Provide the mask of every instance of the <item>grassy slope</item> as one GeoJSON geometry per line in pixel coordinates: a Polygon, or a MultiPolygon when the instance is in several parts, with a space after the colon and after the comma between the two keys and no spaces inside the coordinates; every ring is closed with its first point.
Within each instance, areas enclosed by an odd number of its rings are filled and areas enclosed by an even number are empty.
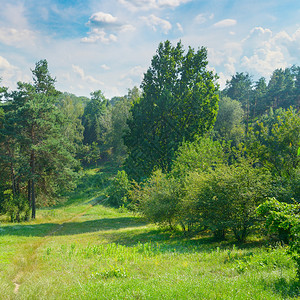
{"type": "Polygon", "coordinates": [[[294,277],[295,271],[293,263],[281,247],[273,248],[261,247],[254,239],[241,249],[229,242],[216,244],[208,237],[188,239],[179,234],[171,235],[167,232],[147,223],[137,216],[99,205],[92,205],[98,200],[103,201],[108,180],[107,175],[91,170],[84,179],[79,189],[64,206],[38,211],[38,219],[29,223],[13,224],[3,223],[0,228],[0,299],[7,299],[279,299],[296,298],[300,296],[294,277]]]}

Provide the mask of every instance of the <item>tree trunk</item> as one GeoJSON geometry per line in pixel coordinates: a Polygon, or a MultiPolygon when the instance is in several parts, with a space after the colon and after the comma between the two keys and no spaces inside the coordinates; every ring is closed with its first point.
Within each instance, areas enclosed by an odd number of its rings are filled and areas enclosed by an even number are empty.
{"type": "Polygon", "coordinates": [[[16,184],[16,179],[15,175],[14,166],[13,162],[14,156],[8,144],[6,146],[10,160],[10,168],[12,187],[13,197],[15,198],[17,193],[16,184]]]}
{"type": "Polygon", "coordinates": [[[32,205],[31,201],[32,203],[31,198],[31,179],[29,179],[27,185],[28,199],[29,206],[31,209],[31,203],[32,205]]]}
{"type": "Polygon", "coordinates": [[[31,166],[31,175],[32,177],[30,186],[31,188],[31,201],[32,215],[32,219],[35,219],[36,215],[36,211],[35,194],[35,178],[34,180],[35,174],[35,155],[34,150],[32,150],[31,155],[31,162],[30,160],[31,166]]]}

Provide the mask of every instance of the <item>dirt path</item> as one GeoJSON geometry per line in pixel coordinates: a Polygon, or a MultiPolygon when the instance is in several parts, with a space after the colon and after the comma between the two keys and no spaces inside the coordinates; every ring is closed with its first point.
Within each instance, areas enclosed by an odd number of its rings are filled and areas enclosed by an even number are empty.
{"type": "Polygon", "coordinates": [[[89,210],[94,206],[90,204],[85,210],[71,217],[61,221],[58,223],[56,228],[51,230],[47,234],[31,245],[29,253],[21,258],[21,260],[22,260],[20,264],[19,269],[16,274],[16,275],[12,281],[15,287],[14,288],[14,294],[17,295],[21,286],[22,282],[22,278],[25,276],[28,271],[28,266],[32,266],[36,264],[34,263],[37,259],[37,250],[42,246],[48,242],[54,236],[60,231],[62,230],[65,224],[69,223],[82,216],[89,210]]]}

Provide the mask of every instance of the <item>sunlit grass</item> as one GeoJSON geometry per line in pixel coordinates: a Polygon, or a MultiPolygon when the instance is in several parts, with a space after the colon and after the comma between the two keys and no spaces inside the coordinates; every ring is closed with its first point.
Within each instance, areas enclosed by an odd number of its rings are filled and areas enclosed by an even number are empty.
{"type": "MultiPolygon", "coordinates": [[[[247,244],[237,246],[231,240],[220,242],[213,241],[210,236],[184,236],[181,232],[171,233],[146,222],[140,216],[99,205],[93,205],[92,198],[105,196],[105,187],[100,192],[95,185],[91,190],[93,195],[85,198],[84,194],[59,206],[49,209],[39,210],[37,220],[18,224],[2,223],[0,229],[0,299],[214,299],[296,299],[300,296],[298,283],[295,279],[295,266],[291,258],[286,255],[284,247],[279,245],[271,247],[263,244],[261,240],[253,236],[247,244]],[[18,294],[14,294],[15,282],[20,284],[18,294]]],[[[94,181],[89,176],[82,188],[94,181]]],[[[89,175],[93,177],[99,171],[91,170],[89,175]]]]}

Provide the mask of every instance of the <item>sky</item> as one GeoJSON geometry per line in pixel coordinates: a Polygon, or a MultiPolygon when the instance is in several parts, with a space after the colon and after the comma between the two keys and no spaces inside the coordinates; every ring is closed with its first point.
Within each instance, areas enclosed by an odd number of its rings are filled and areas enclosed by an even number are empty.
{"type": "Polygon", "coordinates": [[[92,91],[101,90],[107,98],[124,95],[135,86],[139,87],[160,42],[170,40],[174,45],[181,40],[185,50],[190,46],[196,50],[204,46],[208,51],[208,68],[218,74],[221,89],[225,87],[226,81],[237,72],[248,72],[256,80],[263,76],[268,80],[275,68],[284,68],[300,64],[300,0],[148,0],[0,0],[0,69],[1,85],[15,90],[17,81],[32,82],[32,70],[40,59],[47,59],[50,74],[57,79],[56,86],[59,91],[72,93],[78,96],[89,96],[92,91]]]}

